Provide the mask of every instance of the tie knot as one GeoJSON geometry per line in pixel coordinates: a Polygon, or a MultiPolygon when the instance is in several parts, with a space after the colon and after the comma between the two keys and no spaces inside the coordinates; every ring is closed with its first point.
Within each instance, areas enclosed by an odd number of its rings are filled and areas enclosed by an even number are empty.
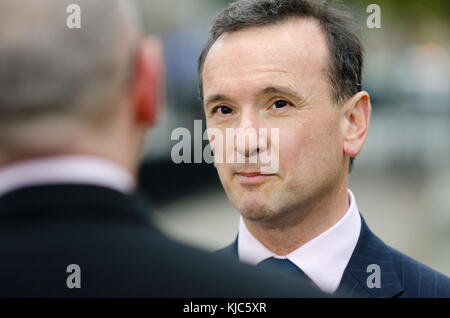
{"type": "Polygon", "coordinates": [[[313,282],[302,270],[289,260],[287,259],[280,259],[272,257],[269,257],[256,265],[257,267],[269,269],[274,269],[285,272],[286,273],[296,274],[305,281],[312,285],[312,286],[316,286],[313,282]]]}
{"type": "Polygon", "coordinates": [[[278,268],[276,269],[286,272],[297,273],[303,273],[304,276],[304,272],[300,269],[288,259],[282,259],[271,257],[270,257],[257,264],[258,267],[265,268],[271,268],[269,269],[278,268]]]}

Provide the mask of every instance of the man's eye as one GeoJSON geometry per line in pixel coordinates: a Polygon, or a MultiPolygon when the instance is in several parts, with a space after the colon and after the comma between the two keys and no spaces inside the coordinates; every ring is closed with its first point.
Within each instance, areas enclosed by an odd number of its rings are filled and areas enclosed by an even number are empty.
{"type": "Polygon", "coordinates": [[[278,100],[274,102],[273,106],[278,109],[283,108],[283,107],[291,105],[290,103],[284,100],[278,100]]]}
{"type": "Polygon", "coordinates": [[[218,106],[213,109],[213,113],[214,113],[218,112],[219,114],[224,115],[230,114],[232,113],[232,109],[230,107],[226,106],[218,106]]]}

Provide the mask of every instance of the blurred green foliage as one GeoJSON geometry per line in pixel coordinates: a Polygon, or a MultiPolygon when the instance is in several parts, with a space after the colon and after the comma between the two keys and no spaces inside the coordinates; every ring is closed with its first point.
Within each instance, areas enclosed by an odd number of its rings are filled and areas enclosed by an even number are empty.
{"type": "MultiPolygon", "coordinates": [[[[407,23],[412,23],[416,20],[431,19],[437,19],[442,20],[447,23],[449,22],[450,14],[450,0],[339,0],[336,2],[341,2],[349,5],[353,7],[358,7],[362,9],[361,12],[365,12],[365,8],[370,4],[377,4],[381,7],[382,15],[386,14],[389,17],[398,19],[407,23]]],[[[223,3],[224,8],[228,4],[235,1],[229,0],[215,0],[223,3]]]]}
{"type": "Polygon", "coordinates": [[[450,0],[345,0],[341,2],[351,5],[362,7],[366,7],[372,3],[380,5],[382,15],[386,13],[389,17],[396,18],[407,23],[412,23],[417,20],[432,19],[448,20],[450,16],[450,0]]]}

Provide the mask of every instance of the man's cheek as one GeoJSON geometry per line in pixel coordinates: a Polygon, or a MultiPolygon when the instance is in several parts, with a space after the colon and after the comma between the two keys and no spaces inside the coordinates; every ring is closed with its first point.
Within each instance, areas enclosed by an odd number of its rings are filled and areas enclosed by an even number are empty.
{"type": "Polygon", "coordinates": [[[284,130],[280,130],[279,145],[279,156],[280,166],[292,164],[296,163],[299,161],[302,154],[305,150],[304,142],[300,136],[296,133],[287,129],[282,129],[284,130]]]}

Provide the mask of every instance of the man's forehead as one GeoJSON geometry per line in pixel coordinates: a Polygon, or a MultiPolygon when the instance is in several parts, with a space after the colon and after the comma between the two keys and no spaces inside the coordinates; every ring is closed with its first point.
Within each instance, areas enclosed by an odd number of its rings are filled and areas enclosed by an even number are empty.
{"type": "Polygon", "coordinates": [[[273,86],[286,87],[304,97],[313,95],[318,91],[328,90],[325,70],[328,64],[328,46],[324,34],[316,21],[311,19],[292,19],[292,20],[269,26],[249,28],[223,35],[212,47],[206,59],[203,74],[203,87],[204,103],[215,95],[244,98],[254,98],[264,88],[273,86]]]}
{"type": "Polygon", "coordinates": [[[245,71],[257,66],[264,67],[272,65],[275,67],[279,66],[279,70],[289,70],[293,67],[309,67],[315,66],[319,72],[326,66],[329,53],[328,47],[325,36],[320,26],[316,20],[303,18],[293,18],[283,22],[266,26],[251,27],[230,33],[223,34],[214,44],[211,48],[205,60],[204,72],[212,71],[216,72],[221,69],[236,70],[237,66],[245,71]]]}

